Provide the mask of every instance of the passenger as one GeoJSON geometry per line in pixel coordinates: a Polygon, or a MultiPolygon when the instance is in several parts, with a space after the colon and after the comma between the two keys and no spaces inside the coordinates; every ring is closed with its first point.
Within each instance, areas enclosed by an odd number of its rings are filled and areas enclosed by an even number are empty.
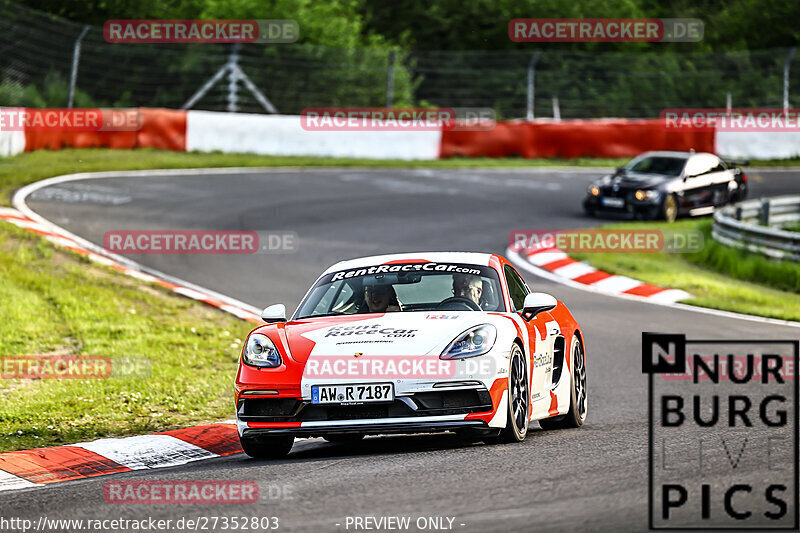
{"type": "Polygon", "coordinates": [[[379,284],[375,285],[364,285],[364,298],[370,313],[376,313],[402,311],[402,309],[393,286],[385,284],[379,284]]]}
{"type": "Polygon", "coordinates": [[[481,299],[483,284],[479,276],[470,274],[455,274],[453,277],[453,292],[455,297],[467,298],[479,306],[481,305],[481,299]]]}

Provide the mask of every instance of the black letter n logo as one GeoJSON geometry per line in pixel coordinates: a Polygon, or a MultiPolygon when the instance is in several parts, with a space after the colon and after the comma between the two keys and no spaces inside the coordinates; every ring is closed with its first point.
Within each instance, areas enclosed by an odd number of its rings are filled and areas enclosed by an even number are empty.
{"type": "Polygon", "coordinates": [[[685,348],[686,340],[684,334],[665,334],[642,332],[642,373],[670,373],[683,374],[686,370],[686,352],[685,348]]]}

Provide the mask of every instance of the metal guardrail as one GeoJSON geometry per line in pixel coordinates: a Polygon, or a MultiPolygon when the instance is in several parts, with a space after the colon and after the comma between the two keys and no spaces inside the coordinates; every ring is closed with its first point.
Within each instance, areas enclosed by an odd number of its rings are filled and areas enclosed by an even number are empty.
{"type": "Polygon", "coordinates": [[[786,223],[800,221],[800,195],[749,200],[717,210],[714,215],[714,222],[712,228],[712,237],[720,243],[760,253],[773,258],[800,261],[800,233],[779,229],[786,223]]]}

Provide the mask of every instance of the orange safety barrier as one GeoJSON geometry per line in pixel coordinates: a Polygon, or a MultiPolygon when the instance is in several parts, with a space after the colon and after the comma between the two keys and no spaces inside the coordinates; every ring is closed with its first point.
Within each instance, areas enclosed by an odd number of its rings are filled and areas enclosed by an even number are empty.
{"type": "Polygon", "coordinates": [[[137,132],[137,147],[144,148],[153,148],[180,151],[186,151],[187,112],[182,110],[140,108],[142,115],[142,127],[137,132]]]}
{"type": "Polygon", "coordinates": [[[601,119],[597,120],[579,120],[530,122],[518,121],[498,122],[492,131],[443,131],[441,144],[440,157],[504,157],[547,158],[604,157],[610,158],[632,157],[648,150],[690,150],[714,152],[715,146],[715,132],[695,130],[665,130],[660,119],[627,120],[621,119],[601,119]]]}
{"type": "MultiPolygon", "coordinates": [[[[101,129],[83,128],[65,126],[29,127],[25,128],[25,151],[32,151],[42,149],[57,150],[63,148],[111,148],[116,149],[153,148],[186,151],[186,134],[187,112],[179,110],[138,108],[139,122],[138,129],[124,129],[105,131],[101,129]]],[[[64,114],[80,114],[80,110],[27,109],[29,124],[46,123],[43,119],[49,114],[51,119],[54,111],[64,114]]]]}

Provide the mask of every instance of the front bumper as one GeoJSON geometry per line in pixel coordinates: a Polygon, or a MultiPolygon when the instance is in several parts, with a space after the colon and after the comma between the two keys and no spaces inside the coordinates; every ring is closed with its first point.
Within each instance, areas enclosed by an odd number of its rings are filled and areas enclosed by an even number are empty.
{"type": "Polygon", "coordinates": [[[241,436],[291,434],[301,436],[312,436],[330,433],[360,433],[371,434],[427,432],[442,431],[463,428],[488,428],[488,421],[497,409],[491,393],[483,386],[468,388],[430,390],[397,397],[392,402],[374,403],[364,403],[359,405],[315,404],[300,397],[240,397],[237,406],[237,424],[241,436]]]}
{"type": "Polygon", "coordinates": [[[351,424],[344,424],[332,422],[323,426],[307,426],[291,428],[240,427],[240,437],[246,437],[291,435],[299,437],[317,437],[329,434],[359,434],[372,435],[395,434],[430,433],[467,429],[478,430],[490,430],[487,422],[480,420],[443,420],[420,421],[416,420],[382,421],[355,421],[351,424]]]}
{"type": "Polygon", "coordinates": [[[639,215],[645,218],[652,218],[659,213],[660,199],[646,200],[642,201],[636,200],[632,193],[624,193],[617,196],[607,196],[602,194],[595,196],[588,193],[583,203],[584,210],[594,212],[600,212],[633,216],[639,215]],[[604,205],[603,198],[612,198],[616,201],[622,203],[619,205],[604,205]]]}

